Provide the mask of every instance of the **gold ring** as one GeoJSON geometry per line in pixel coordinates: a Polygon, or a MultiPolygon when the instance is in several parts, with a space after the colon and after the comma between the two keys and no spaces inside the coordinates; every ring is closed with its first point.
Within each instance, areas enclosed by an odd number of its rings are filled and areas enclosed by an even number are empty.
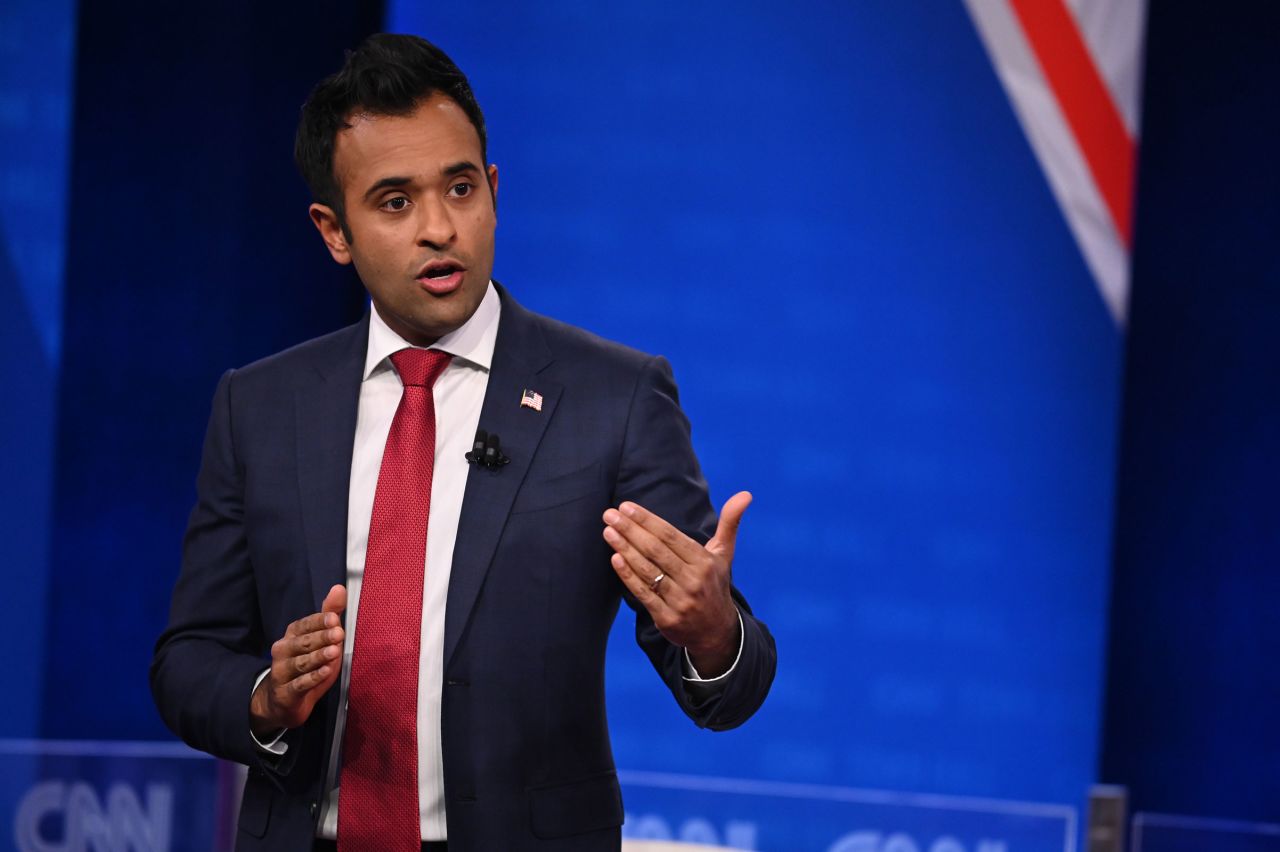
{"type": "Polygon", "coordinates": [[[653,579],[649,585],[650,591],[656,592],[659,585],[665,578],[665,574],[661,573],[653,579]]]}

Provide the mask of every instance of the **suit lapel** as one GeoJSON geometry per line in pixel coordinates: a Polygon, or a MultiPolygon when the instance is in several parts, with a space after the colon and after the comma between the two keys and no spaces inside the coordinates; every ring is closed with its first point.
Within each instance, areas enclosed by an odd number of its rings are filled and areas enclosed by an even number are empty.
{"type": "Polygon", "coordinates": [[[500,289],[502,309],[492,365],[478,427],[499,436],[503,452],[511,462],[494,472],[474,465],[469,472],[465,489],[448,590],[445,626],[444,659],[446,667],[454,654],[480,592],[513,501],[525,477],[562,392],[562,385],[538,375],[553,359],[537,320],[500,289]],[[539,392],[543,398],[541,412],[520,405],[525,389],[539,392]]]}
{"type": "Polygon", "coordinates": [[[314,611],[318,611],[331,585],[346,583],[346,548],[349,483],[360,389],[367,346],[369,317],[367,313],[361,322],[335,335],[332,346],[323,352],[316,362],[312,381],[303,384],[295,392],[297,458],[303,527],[314,601],[314,611]]]}

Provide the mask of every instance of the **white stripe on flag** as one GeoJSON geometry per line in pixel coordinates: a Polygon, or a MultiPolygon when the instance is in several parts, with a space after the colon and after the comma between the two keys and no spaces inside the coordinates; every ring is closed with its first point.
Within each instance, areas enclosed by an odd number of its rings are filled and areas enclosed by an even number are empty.
{"type": "MultiPolygon", "coordinates": [[[[1115,225],[1078,142],[1008,0],[964,0],[1027,137],[1111,315],[1120,326],[1125,324],[1128,301],[1130,253],[1115,225]]],[[[1138,84],[1145,0],[1074,0],[1068,5],[1080,28],[1082,36],[1127,128],[1133,133],[1138,116],[1138,84]],[[1126,13],[1118,14],[1110,10],[1117,5],[1129,7],[1126,13]]]]}

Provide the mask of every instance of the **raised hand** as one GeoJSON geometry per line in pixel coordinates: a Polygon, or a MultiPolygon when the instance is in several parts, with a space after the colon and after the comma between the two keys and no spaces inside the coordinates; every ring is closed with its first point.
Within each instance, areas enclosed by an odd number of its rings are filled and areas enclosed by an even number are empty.
{"type": "Polygon", "coordinates": [[[687,649],[694,666],[703,677],[714,677],[730,669],[737,651],[739,625],[736,607],[730,594],[732,562],[739,523],[753,496],[744,490],[731,497],[723,507],[715,535],[704,548],[663,519],[630,501],[604,513],[604,538],[615,551],[610,563],[621,580],[651,616],[666,640],[687,649]]]}
{"type": "Polygon", "coordinates": [[[283,729],[298,727],[308,719],[315,705],[338,679],[341,670],[344,635],[339,616],[347,604],[346,587],[335,584],[328,593],[319,611],[289,624],[283,637],[273,644],[270,671],[254,691],[250,705],[251,729],[260,738],[274,736],[283,729]]]}

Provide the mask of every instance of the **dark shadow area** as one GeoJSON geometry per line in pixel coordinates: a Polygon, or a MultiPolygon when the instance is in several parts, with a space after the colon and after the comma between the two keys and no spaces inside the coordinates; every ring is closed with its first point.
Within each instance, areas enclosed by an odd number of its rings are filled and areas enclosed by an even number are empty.
{"type": "Polygon", "coordinates": [[[1274,821],[1280,801],[1280,726],[1276,722],[1280,699],[1280,620],[1274,615],[1280,594],[1280,534],[1274,490],[1280,478],[1280,361],[1275,330],[1280,312],[1280,171],[1273,146],[1280,135],[1280,6],[1246,1],[1216,6],[1212,15],[1195,3],[1151,3],[1133,289],[1118,492],[1108,683],[1101,778],[1130,786],[1132,809],[1274,821]]]}
{"type": "Polygon", "coordinates": [[[292,165],[292,140],[298,110],[314,82],[340,65],[343,51],[380,26],[383,7],[377,2],[195,5],[167,18],[145,4],[80,3],[64,333],[64,382],[60,398],[43,737],[155,738],[168,736],[152,706],[146,679],[152,645],[166,617],[212,392],[219,373],[355,320],[363,310],[363,293],[353,273],[332,263],[307,218],[308,193],[292,165]]]}

